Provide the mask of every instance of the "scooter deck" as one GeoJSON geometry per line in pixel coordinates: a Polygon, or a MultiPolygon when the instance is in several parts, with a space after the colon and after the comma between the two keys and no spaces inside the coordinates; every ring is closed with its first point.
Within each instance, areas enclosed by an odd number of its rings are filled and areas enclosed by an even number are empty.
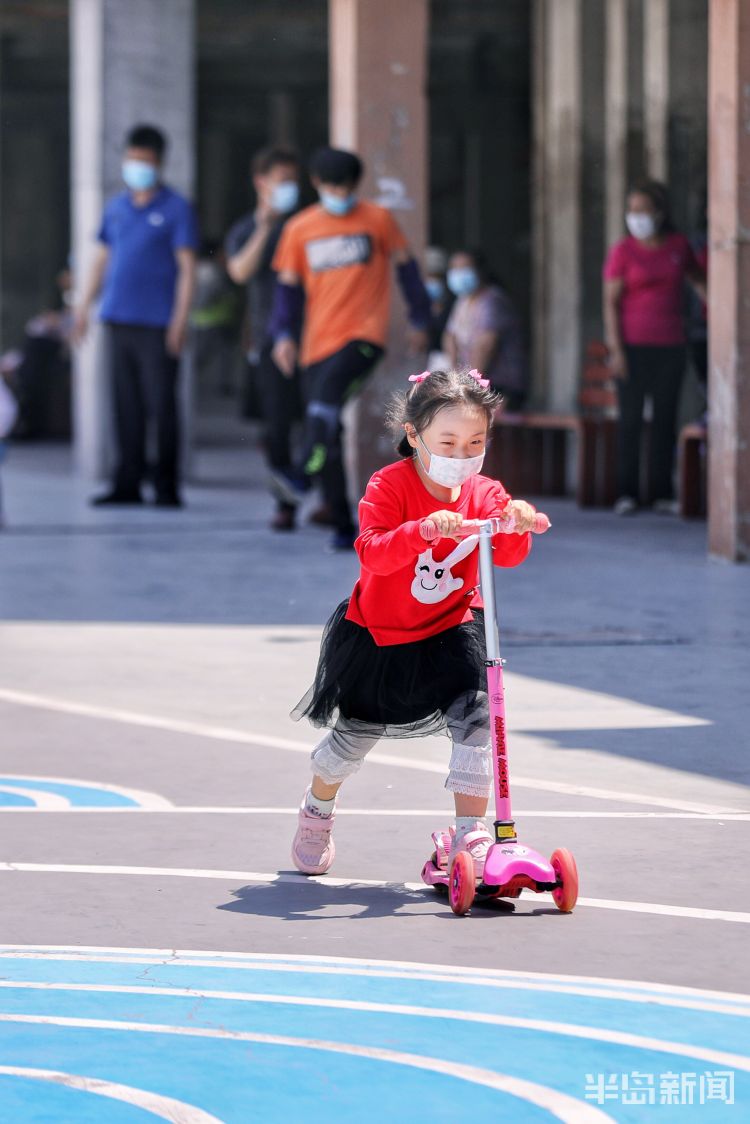
{"type": "MultiPolygon", "coordinates": [[[[559,888],[559,883],[555,881],[542,882],[531,878],[525,875],[517,875],[507,883],[500,885],[488,884],[482,881],[477,883],[476,890],[477,898],[489,899],[494,898],[518,898],[523,888],[538,893],[550,892],[559,888]]],[[[432,886],[437,892],[447,892],[449,880],[448,870],[435,865],[433,856],[425,865],[422,872],[422,879],[426,885],[432,886]]]]}

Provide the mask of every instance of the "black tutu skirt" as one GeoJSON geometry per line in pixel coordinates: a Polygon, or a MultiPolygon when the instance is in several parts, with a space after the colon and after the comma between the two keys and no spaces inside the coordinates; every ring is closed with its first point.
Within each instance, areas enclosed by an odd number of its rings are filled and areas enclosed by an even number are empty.
{"type": "Polygon", "coordinates": [[[419,641],[378,647],[367,629],[346,618],[348,598],[337,607],[324,629],[317,672],[312,686],[291,713],[296,720],[306,717],[317,727],[340,725],[371,736],[411,736],[441,732],[453,720],[461,722],[477,708],[479,695],[486,701],[486,654],[483,611],[474,609],[472,620],[419,641]]]}

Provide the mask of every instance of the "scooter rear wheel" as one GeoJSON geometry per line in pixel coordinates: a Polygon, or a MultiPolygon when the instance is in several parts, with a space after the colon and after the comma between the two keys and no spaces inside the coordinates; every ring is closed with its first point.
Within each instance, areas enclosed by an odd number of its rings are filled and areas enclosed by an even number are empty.
{"type": "Polygon", "coordinates": [[[476,883],[473,859],[467,852],[459,852],[454,858],[450,868],[448,890],[449,888],[449,900],[452,911],[457,915],[465,915],[470,909],[475,897],[476,883]]]}
{"type": "Polygon", "coordinates": [[[567,849],[562,848],[555,850],[549,861],[562,885],[552,891],[552,896],[558,909],[563,912],[572,912],[577,900],[579,885],[577,868],[573,855],[567,849]]]}

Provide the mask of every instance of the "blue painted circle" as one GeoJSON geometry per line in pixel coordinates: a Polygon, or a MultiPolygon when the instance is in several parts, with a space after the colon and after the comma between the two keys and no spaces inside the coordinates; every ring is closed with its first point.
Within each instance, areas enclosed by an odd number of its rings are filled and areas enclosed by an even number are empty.
{"type": "Polygon", "coordinates": [[[0,807],[35,807],[34,800],[27,796],[14,792],[0,791],[0,807]]]}
{"type": "MultiPolygon", "coordinates": [[[[47,781],[31,777],[0,777],[0,785],[62,796],[68,799],[73,807],[100,807],[105,808],[138,807],[137,801],[128,796],[99,787],[95,784],[83,785],[62,781],[47,781]]],[[[0,792],[0,806],[21,803],[12,793],[0,792]]],[[[22,803],[33,805],[33,800],[23,799],[22,803]]]]}
{"type": "MultiPolygon", "coordinates": [[[[330,1123],[410,1120],[455,1121],[458,1115],[531,1121],[555,1119],[554,1115],[513,1088],[493,1088],[482,1082],[496,1073],[544,1088],[578,1103],[582,1121],[588,1108],[616,1121],[640,1121],[649,1110],[669,1119],[726,1120],[728,1104],[716,1099],[690,1105],[658,1104],[663,1074],[695,1074],[695,1101],[703,1075],[731,1070],[738,1120],[750,1104],[750,1073],[726,1058],[749,1053],[748,999],[643,984],[348,960],[195,953],[179,954],[114,950],[17,950],[0,948],[0,1065],[81,1075],[173,1098],[228,1124],[257,1119],[273,1124],[302,1115],[330,1123]],[[656,1104],[646,1107],[610,1099],[598,1105],[588,1078],[598,1075],[652,1075],[656,1104]]],[[[0,1072],[0,1104],[14,1124],[53,1120],[118,1122],[155,1119],[146,1109],[74,1089],[0,1072]]]]}

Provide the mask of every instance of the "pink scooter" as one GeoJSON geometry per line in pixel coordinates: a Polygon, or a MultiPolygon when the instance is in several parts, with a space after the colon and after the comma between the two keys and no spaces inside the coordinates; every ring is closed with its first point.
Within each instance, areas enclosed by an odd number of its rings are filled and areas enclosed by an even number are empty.
{"type": "MultiPolygon", "coordinates": [[[[466,852],[458,852],[449,869],[448,860],[452,839],[451,831],[435,832],[432,837],[435,850],[422,869],[422,880],[429,885],[447,889],[451,908],[458,915],[466,914],[476,899],[518,898],[524,888],[538,893],[550,891],[558,910],[572,912],[578,896],[578,875],[575,860],[567,849],[556,849],[549,860],[534,850],[518,842],[511,809],[503,679],[495,604],[492,535],[515,530],[512,518],[495,517],[482,520],[464,520],[460,533],[478,536],[481,587],[485,610],[486,659],[496,802],[495,841],[489,849],[485,863],[483,881],[476,883],[472,857],[466,852]]],[[[546,515],[537,513],[533,532],[542,533],[549,529],[550,523],[546,515]]],[[[436,537],[434,525],[425,519],[421,529],[423,537],[428,540],[436,537]]]]}

